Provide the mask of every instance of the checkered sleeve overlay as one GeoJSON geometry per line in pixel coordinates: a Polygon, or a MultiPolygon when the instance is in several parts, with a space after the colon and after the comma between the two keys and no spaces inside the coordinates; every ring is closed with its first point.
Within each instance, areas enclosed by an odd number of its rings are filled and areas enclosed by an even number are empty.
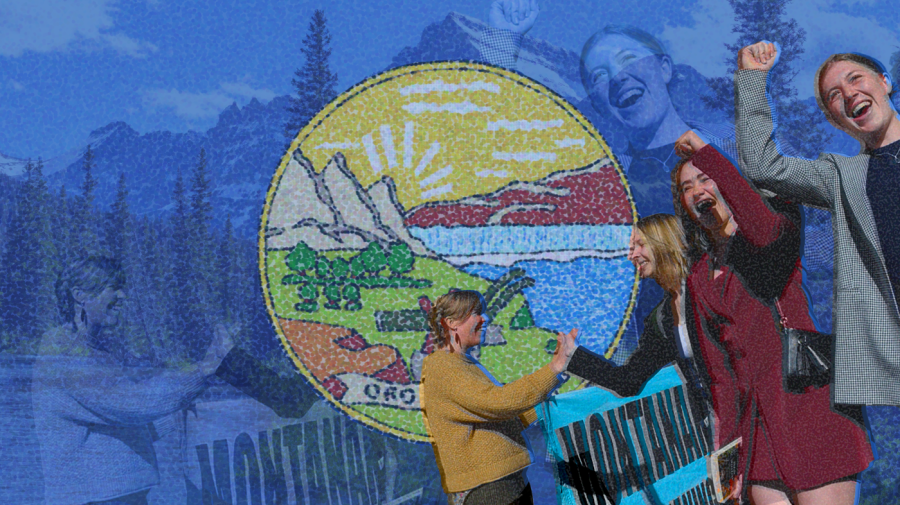
{"type": "Polygon", "coordinates": [[[515,69],[523,38],[523,35],[509,30],[490,28],[485,28],[481,34],[481,42],[480,49],[483,60],[490,64],[506,68],[515,69]]]}
{"type": "Polygon", "coordinates": [[[777,125],[766,90],[767,73],[756,70],[740,70],[735,73],[735,90],[736,132],[740,167],[743,173],[760,187],[802,204],[828,209],[832,209],[835,201],[833,192],[834,180],[837,176],[831,155],[824,154],[817,160],[785,157],[778,147],[774,134],[777,125]]]}

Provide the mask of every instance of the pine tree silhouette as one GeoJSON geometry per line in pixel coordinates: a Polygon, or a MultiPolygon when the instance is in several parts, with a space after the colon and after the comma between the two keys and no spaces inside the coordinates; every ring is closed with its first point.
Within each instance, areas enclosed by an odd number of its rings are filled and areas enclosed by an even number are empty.
{"type": "Polygon", "coordinates": [[[741,48],[762,40],[779,42],[781,50],[778,62],[770,72],[768,90],[774,101],[775,111],[779,119],[779,136],[790,143],[798,152],[808,157],[814,157],[824,150],[832,135],[820,126],[824,118],[816,106],[800,100],[792,82],[798,73],[794,66],[801,58],[806,34],[794,19],[786,19],[785,9],[791,0],[728,0],[736,15],[732,31],[739,36],[734,44],[725,44],[729,55],[724,59],[727,66],[727,77],[708,78],[707,82],[713,91],[713,95],[701,97],[709,109],[725,112],[734,118],[734,94],[732,73],[736,70],[736,54],[741,48]]]}
{"type": "Polygon", "coordinates": [[[56,309],[54,287],[56,276],[60,268],[56,249],[52,239],[50,212],[51,206],[50,193],[43,175],[43,162],[39,159],[37,163],[27,161],[25,169],[25,181],[19,188],[14,217],[11,221],[3,268],[5,273],[2,291],[4,298],[2,302],[4,326],[4,336],[0,350],[11,348],[19,352],[35,351],[41,336],[50,325],[56,324],[56,309]]]}
{"type": "Polygon", "coordinates": [[[118,180],[115,199],[107,216],[107,230],[106,235],[107,247],[110,251],[112,256],[124,265],[128,263],[126,259],[126,253],[128,246],[131,222],[131,218],[127,199],[128,191],[126,183],[125,173],[121,172],[118,180]]]}
{"type": "Polygon", "coordinates": [[[80,186],[81,194],[77,200],[78,208],[76,219],[77,235],[76,256],[83,257],[100,252],[96,227],[97,220],[94,214],[94,208],[95,192],[98,182],[92,173],[95,167],[92,147],[89,143],[83,156],[82,163],[82,169],[84,173],[84,177],[80,186]]]}
{"type": "Polygon", "coordinates": [[[288,141],[292,140],[307,122],[336,96],[335,87],[338,81],[337,73],[331,72],[329,63],[331,36],[326,26],[327,20],[323,10],[316,9],[313,14],[301,50],[305,58],[304,65],[295,71],[295,78],[291,80],[296,92],[296,97],[291,97],[288,112],[290,116],[285,125],[285,135],[288,141]]]}

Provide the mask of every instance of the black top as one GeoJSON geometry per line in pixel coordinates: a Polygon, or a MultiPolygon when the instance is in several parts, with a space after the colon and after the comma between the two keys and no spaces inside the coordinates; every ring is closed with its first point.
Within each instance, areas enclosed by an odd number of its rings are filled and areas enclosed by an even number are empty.
{"type": "MultiPolygon", "coordinates": [[[[672,310],[671,298],[667,293],[644,322],[644,330],[640,338],[638,347],[625,363],[619,366],[581,346],[577,348],[568,365],[567,372],[582,378],[596,385],[612,391],[623,398],[637,395],[648,380],[654,376],[659,370],[673,362],[677,364],[686,382],[694,411],[703,419],[710,409],[705,367],[694,358],[684,358],[681,353],[672,310]]],[[[691,345],[695,355],[699,348],[694,338],[695,333],[688,324],[691,345]]],[[[690,302],[686,299],[686,306],[690,306],[690,302]]]]}
{"type": "Polygon", "coordinates": [[[900,283],[900,218],[900,170],[900,140],[886,146],[871,151],[866,183],[866,191],[876,226],[890,281],[896,297],[900,283]]]}

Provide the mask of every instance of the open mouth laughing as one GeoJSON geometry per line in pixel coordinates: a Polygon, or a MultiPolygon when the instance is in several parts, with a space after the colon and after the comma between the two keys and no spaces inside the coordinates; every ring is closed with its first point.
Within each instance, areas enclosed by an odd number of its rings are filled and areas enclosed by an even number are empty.
{"type": "Polygon", "coordinates": [[[856,104],[850,112],[850,118],[857,119],[861,117],[866,114],[871,107],[872,102],[868,100],[864,100],[856,104]]]}
{"type": "Polygon", "coordinates": [[[698,215],[703,215],[708,214],[711,210],[715,203],[712,199],[707,199],[701,201],[694,206],[696,211],[698,215]]]}
{"type": "Polygon", "coordinates": [[[639,101],[644,94],[644,90],[640,88],[631,88],[623,92],[619,93],[614,104],[618,108],[627,108],[632,106],[639,101]]]}

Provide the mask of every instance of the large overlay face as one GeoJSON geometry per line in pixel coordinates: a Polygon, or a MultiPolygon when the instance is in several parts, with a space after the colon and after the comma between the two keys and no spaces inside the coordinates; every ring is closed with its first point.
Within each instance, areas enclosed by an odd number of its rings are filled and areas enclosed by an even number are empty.
{"type": "MultiPolygon", "coordinates": [[[[572,106],[536,82],[502,69],[472,63],[446,62],[402,67],[368,79],[337,98],[304,127],[285,154],[268,193],[260,241],[260,265],[268,307],[287,353],[320,394],[353,418],[401,438],[424,441],[428,438],[418,409],[422,359],[435,348],[425,319],[432,302],[452,289],[472,289],[484,293],[491,322],[479,358],[499,381],[510,382],[548,363],[558,332],[579,327],[581,345],[611,356],[624,329],[637,289],[635,270],[626,257],[635,210],[624,177],[602,138],[572,106]]],[[[564,391],[578,386],[572,380],[564,391]]]]}
{"type": "Polygon", "coordinates": [[[600,39],[586,55],[583,63],[588,72],[590,89],[587,90],[596,109],[602,113],[609,113],[618,121],[629,128],[638,129],[647,128],[660,122],[669,108],[671,100],[668,93],[667,84],[671,77],[671,61],[653,53],[639,42],[621,34],[612,34],[600,39]]]}

